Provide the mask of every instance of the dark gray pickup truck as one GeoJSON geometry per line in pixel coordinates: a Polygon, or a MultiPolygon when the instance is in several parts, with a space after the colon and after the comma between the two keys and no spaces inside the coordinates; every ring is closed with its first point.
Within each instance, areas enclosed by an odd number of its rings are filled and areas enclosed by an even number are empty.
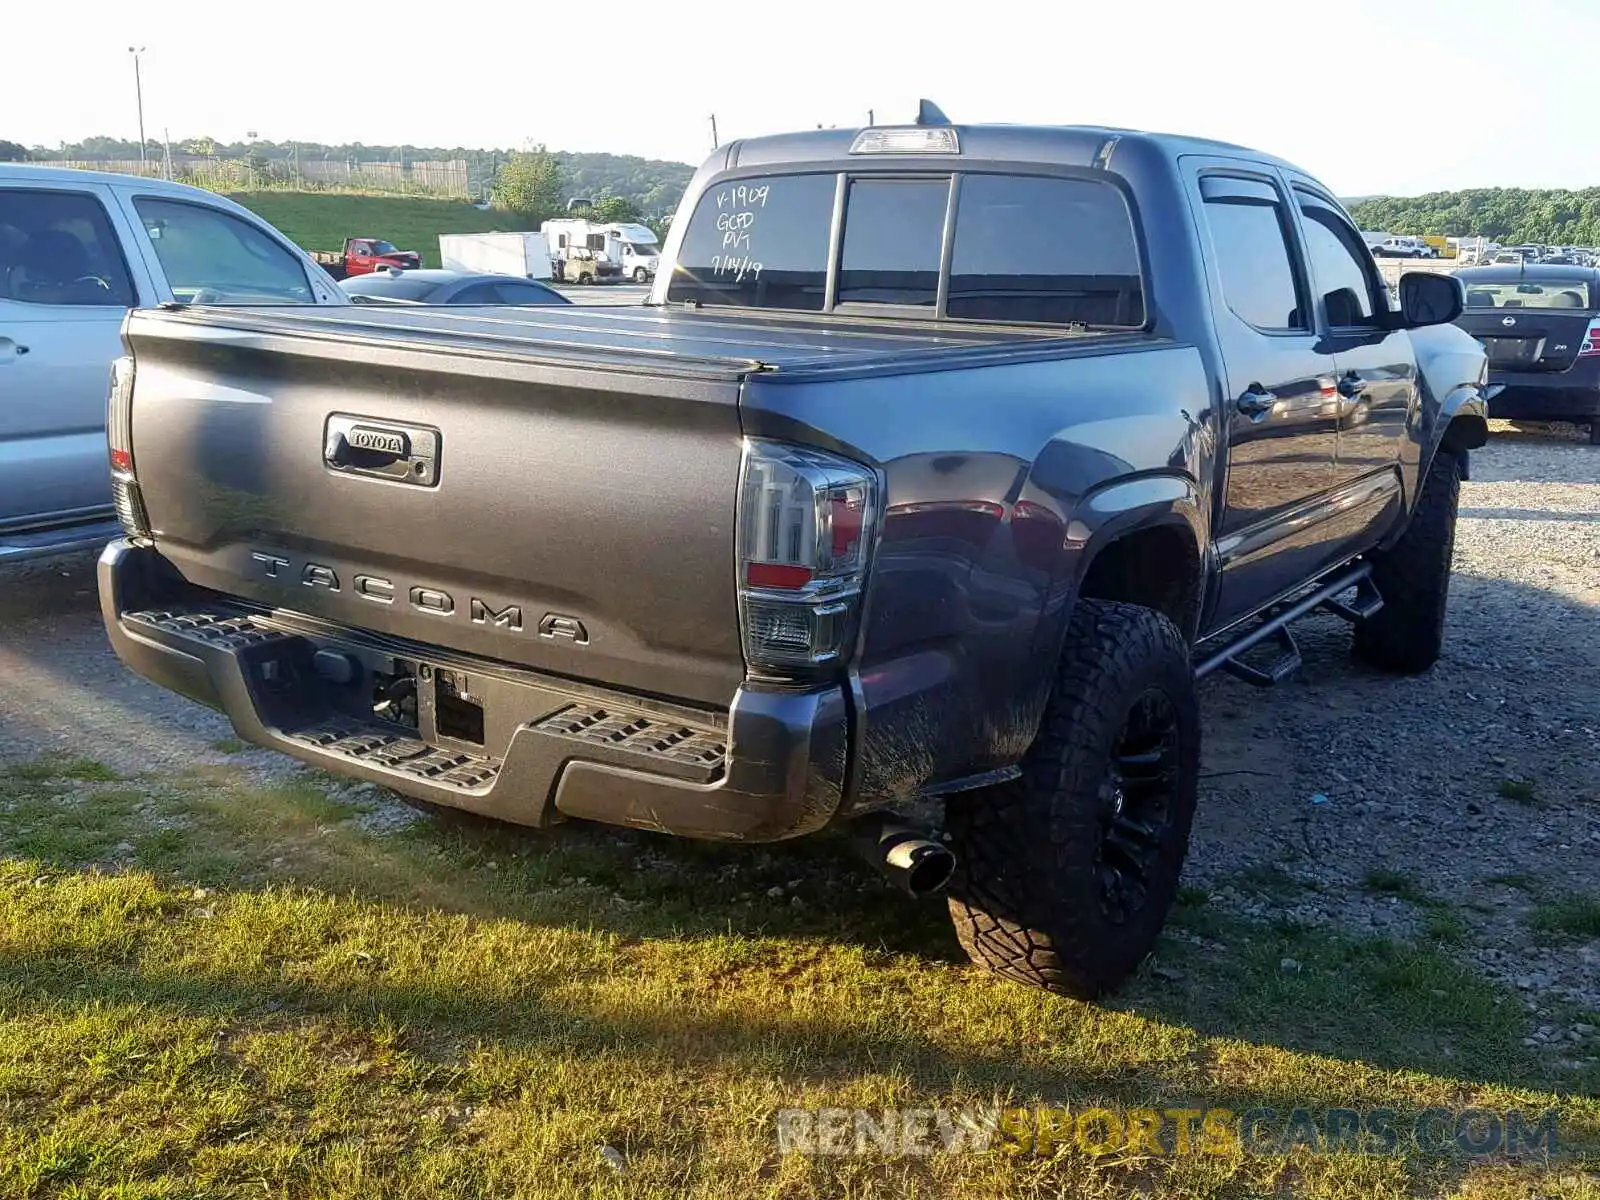
{"type": "Polygon", "coordinates": [[[1353,622],[1355,654],[1383,671],[1426,670],[1440,652],[1459,480],[1485,435],[1483,350],[1456,326],[1462,289],[1443,275],[1406,275],[1395,312],[1361,236],[1327,189],[1291,165],[1226,144],[1105,129],[954,126],[928,105],[915,125],[758,138],[722,147],[689,185],[649,304],[629,307],[145,310],[129,316],[108,421],[118,509],[127,532],[99,566],[105,621],[120,657],[143,675],[227,713],[242,738],[421,799],[537,827],[572,817],[692,837],[763,843],[842,826],[910,893],[946,892],[961,942],[977,961],[1025,982],[1084,997],[1115,987],[1152,948],[1175,894],[1196,800],[1200,737],[1195,681],[1217,668],[1268,685],[1298,663],[1289,623],[1317,607],[1353,622]],[[930,797],[943,801],[943,833],[895,818],[930,797]]]}

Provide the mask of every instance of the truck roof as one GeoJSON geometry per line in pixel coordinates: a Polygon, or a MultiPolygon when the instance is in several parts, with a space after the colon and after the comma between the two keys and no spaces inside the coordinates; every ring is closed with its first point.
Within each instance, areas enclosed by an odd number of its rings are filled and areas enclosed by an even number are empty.
{"type": "MultiPolygon", "coordinates": [[[[959,137],[960,160],[989,160],[1089,166],[1101,155],[1114,156],[1116,145],[1139,143],[1172,160],[1187,154],[1242,156],[1304,174],[1310,173],[1293,163],[1246,147],[1210,139],[1105,126],[1059,126],[996,124],[951,125],[959,137]]],[[[850,157],[850,147],[862,129],[830,129],[763,136],[730,142],[712,157],[726,156],[726,168],[842,160],[850,157]]],[[[875,128],[902,128],[907,126],[881,125],[875,128]]]]}
{"type": "Polygon", "coordinates": [[[0,163],[0,180],[7,181],[21,180],[46,184],[79,185],[87,183],[133,185],[147,192],[205,199],[209,201],[226,200],[218,194],[199,188],[154,177],[84,169],[33,165],[26,163],[0,163]]]}

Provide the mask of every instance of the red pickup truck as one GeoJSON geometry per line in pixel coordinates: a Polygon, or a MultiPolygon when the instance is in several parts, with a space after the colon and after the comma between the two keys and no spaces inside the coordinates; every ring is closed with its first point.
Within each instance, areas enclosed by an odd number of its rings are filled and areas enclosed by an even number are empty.
{"type": "Polygon", "coordinates": [[[417,269],[421,266],[420,255],[413,251],[402,251],[386,240],[368,237],[355,237],[347,239],[342,252],[312,252],[312,257],[336,279],[340,279],[371,273],[382,267],[393,267],[403,270],[417,269]]]}

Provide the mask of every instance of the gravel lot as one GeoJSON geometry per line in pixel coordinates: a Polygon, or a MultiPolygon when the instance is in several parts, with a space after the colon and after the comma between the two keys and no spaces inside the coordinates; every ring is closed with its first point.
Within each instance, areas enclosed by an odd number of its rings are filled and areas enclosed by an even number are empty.
{"type": "MultiPolygon", "coordinates": [[[[1555,941],[1528,928],[1537,902],[1580,893],[1600,899],[1600,496],[1600,455],[1572,431],[1501,429],[1472,462],[1473,480],[1463,486],[1448,643],[1443,661],[1425,677],[1399,681],[1369,673],[1348,660],[1349,629],[1332,617],[1298,626],[1307,669],[1274,691],[1258,692],[1223,676],[1206,682],[1206,777],[1188,879],[1228,909],[1259,918],[1283,915],[1351,930],[1439,939],[1490,975],[1525,993],[1531,1009],[1550,1016],[1541,1036],[1560,1040],[1581,1011],[1600,1012],[1600,939],[1555,941]]],[[[128,773],[215,762],[266,773],[299,769],[271,752],[228,754],[225,719],[134,678],[112,656],[99,625],[92,556],[79,556],[0,569],[0,762],[56,751],[95,758],[128,773]]]]}

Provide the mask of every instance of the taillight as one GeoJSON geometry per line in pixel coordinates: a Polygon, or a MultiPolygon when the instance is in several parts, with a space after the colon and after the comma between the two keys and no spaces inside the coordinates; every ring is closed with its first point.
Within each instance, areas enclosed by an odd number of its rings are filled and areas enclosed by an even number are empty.
{"type": "Polygon", "coordinates": [[[135,370],[133,357],[123,356],[115,359],[112,365],[107,417],[107,432],[114,508],[125,533],[132,538],[148,538],[150,534],[148,519],[136,476],[132,448],[131,420],[135,370]]]}
{"type": "Polygon", "coordinates": [[[738,572],[740,616],[745,658],[752,671],[787,675],[799,670],[831,666],[847,658],[857,630],[861,596],[879,516],[877,475],[860,464],[816,449],[750,439],[745,445],[738,513],[738,572]]]}
{"type": "Polygon", "coordinates": [[[1600,319],[1592,319],[1586,331],[1584,339],[1579,351],[1579,357],[1586,357],[1600,355],[1600,319]]]}

